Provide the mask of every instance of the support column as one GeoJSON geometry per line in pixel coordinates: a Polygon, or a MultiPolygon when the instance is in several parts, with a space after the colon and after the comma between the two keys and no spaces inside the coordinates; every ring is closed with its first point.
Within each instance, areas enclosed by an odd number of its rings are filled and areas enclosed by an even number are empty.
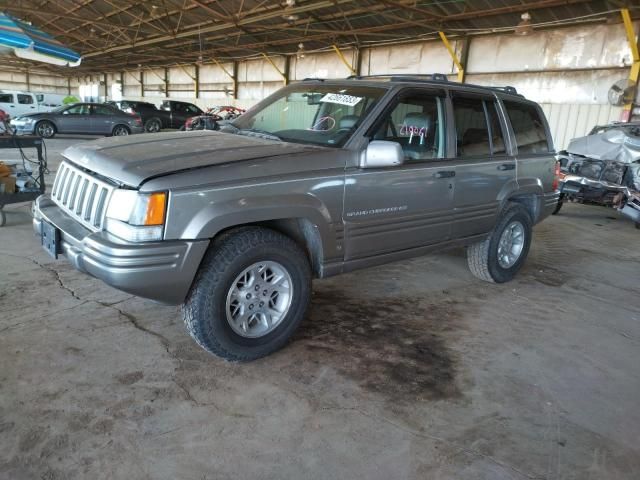
{"type": "Polygon", "coordinates": [[[140,87],[141,97],[144,97],[144,73],[141,69],[140,74],[140,87]]]}
{"type": "Polygon", "coordinates": [[[284,73],[284,77],[285,85],[288,85],[290,81],[290,64],[291,56],[287,55],[285,56],[284,73]]]}
{"type": "Polygon", "coordinates": [[[25,77],[27,89],[27,91],[29,91],[31,90],[30,79],[29,69],[27,67],[25,70],[25,77]]]}
{"type": "Polygon", "coordinates": [[[632,56],[632,63],[629,74],[629,80],[632,85],[631,103],[624,105],[621,117],[621,121],[628,122],[631,120],[632,112],[638,90],[638,86],[640,75],[640,56],[638,48],[638,43],[636,39],[632,21],[629,11],[627,8],[621,10],[621,14],[623,19],[625,29],[629,46],[632,56]]]}
{"type": "Polygon", "coordinates": [[[238,83],[239,64],[236,60],[233,63],[233,99],[236,100],[238,99],[239,81],[238,83]]]}
{"type": "Polygon", "coordinates": [[[200,82],[199,69],[199,65],[197,64],[195,65],[194,74],[194,88],[195,98],[198,99],[200,94],[200,82]]]}
{"type": "Polygon", "coordinates": [[[164,67],[164,77],[163,81],[164,85],[164,92],[165,98],[169,98],[169,73],[168,68],[164,67]]]}
{"type": "Polygon", "coordinates": [[[108,98],[108,78],[106,73],[103,73],[104,91],[105,102],[108,98]]]}

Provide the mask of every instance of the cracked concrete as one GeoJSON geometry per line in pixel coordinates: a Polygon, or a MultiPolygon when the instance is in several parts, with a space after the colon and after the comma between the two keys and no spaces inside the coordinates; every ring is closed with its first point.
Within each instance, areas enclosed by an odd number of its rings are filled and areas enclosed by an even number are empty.
{"type": "MultiPolygon", "coordinates": [[[[291,344],[274,356],[249,364],[229,364],[206,354],[185,334],[178,308],[161,306],[117,291],[44,254],[31,232],[28,206],[7,206],[8,226],[0,229],[0,406],[0,479],[256,479],[637,479],[640,475],[640,413],[636,407],[639,394],[640,287],[628,279],[637,279],[638,233],[628,222],[601,208],[569,205],[557,216],[536,227],[531,256],[519,278],[503,286],[477,282],[467,271],[462,250],[417,259],[315,282],[312,309],[291,344]]],[[[61,138],[48,142],[54,172],[62,146],[78,141],[61,138]]]]}

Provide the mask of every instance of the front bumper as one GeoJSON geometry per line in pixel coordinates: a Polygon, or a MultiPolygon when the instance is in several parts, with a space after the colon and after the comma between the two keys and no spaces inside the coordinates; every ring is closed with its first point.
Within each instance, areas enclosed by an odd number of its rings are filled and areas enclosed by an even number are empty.
{"type": "Polygon", "coordinates": [[[35,123],[22,123],[24,122],[16,123],[13,119],[10,123],[15,129],[17,134],[22,135],[32,135],[34,132],[35,123]]]}
{"type": "Polygon", "coordinates": [[[60,229],[60,240],[63,253],[76,269],[89,274],[120,290],[165,304],[176,305],[183,302],[188,292],[204,254],[209,244],[209,240],[181,241],[183,240],[139,243],[126,242],[106,232],[92,232],[73,219],[57,206],[47,195],[42,195],[34,202],[33,213],[33,226],[36,234],[41,236],[43,220],[60,229]]]}

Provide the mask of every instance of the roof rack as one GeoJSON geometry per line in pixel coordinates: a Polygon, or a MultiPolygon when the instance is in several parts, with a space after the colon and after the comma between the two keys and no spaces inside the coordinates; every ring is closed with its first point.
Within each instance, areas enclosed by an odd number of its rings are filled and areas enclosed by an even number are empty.
{"type": "Polygon", "coordinates": [[[436,81],[441,82],[448,82],[448,78],[445,74],[437,73],[431,74],[388,74],[366,75],[351,75],[346,78],[352,80],[381,79],[387,79],[390,81],[402,81],[421,82],[419,81],[428,82],[436,81]]]}
{"type": "MultiPolygon", "coordinates": [[[[431,74],[387,74],[365,75],[351,75],[345,78],[349,80],[385,79],[392,82],[422,82],[426,83],[443,82],[449,82],[447,75],[440,73],[435,73],[431,74]]],[[[464,83],[459,85],[502,92],[523,98],[525,98],[524,95],[520,94],[514,86],[484,86],[464,83]]],[[[306,78],[302,81],[323,81],[326,79],[316,78],[306,78]]]]}
{"type": "Polygon", "coordinates": [[[510,94],[523,97],[524,96],[518,93],[516,88],[512,86],[501,86],[503,87],[495,86],[488,86],[490,87],[485,87],[487,88],[504,92],[510,94]]]}

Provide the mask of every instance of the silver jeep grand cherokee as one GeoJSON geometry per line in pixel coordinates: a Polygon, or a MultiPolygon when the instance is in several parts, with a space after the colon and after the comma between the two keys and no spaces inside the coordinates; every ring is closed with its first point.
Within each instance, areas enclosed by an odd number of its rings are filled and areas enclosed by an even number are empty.
{"type": "Polygon", "coordinates": [[[499,89],[449,83],[440,78],[392,77],[377,78],[360,77],[343,80],[308,80],[283,88],[219,131],[161,133],[153,136],[102,139],[66,149],[50,195],[42,195],[34,205],[34,228],[51,256],[62,254],[77,268],[121,290],[167,304],[181,304],[187,330],[203,349],[230,360],[253,360],[281,348],[293,334],[309,306],[312,280],[461,245],[466,246],[470,271],[484,281],[505,282],[513,278],[525,260],[532,240],[532,226],[546,217],[556,206],[556,162],[547,123],[539,106],[517,94],[511,87],[499,89]]]}

